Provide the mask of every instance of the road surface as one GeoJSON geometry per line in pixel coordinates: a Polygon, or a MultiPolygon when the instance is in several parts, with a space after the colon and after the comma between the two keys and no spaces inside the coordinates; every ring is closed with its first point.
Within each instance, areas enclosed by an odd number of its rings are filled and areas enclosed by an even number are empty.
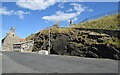
{"type": "Polygon", "coordinates": [[[2,53],[0,48],[0,75],[2,72],[2,53]]]}
{"type": "Polygon", "coordinates": [[[116,61],[111,60],[95,59],[90,59],[75,57],[63,56],[51,55],[49,56],[45,55],[41,55],[37,53],[26,53],[10,52],[3,52],[2,59],[2,73],[118,73],[118,62],[116,61]]]}

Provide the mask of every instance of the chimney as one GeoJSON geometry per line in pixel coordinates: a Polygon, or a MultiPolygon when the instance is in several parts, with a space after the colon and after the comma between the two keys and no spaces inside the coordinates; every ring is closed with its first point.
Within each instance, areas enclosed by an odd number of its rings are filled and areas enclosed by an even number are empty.
{"type": "Polygon", "coordinates": [[[15,28],[13,27],[11,27],[10,31],[13,32],[15,32],[15,28]]]}

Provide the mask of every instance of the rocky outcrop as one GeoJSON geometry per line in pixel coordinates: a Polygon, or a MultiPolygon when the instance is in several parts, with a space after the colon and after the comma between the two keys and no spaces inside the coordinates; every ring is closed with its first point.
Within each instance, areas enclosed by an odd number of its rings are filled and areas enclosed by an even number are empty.
{"type": "Polygon", "coordinates": [[[53,54],[63,55],[78,56],[83,57],[100,58],[107,58],[111,59],[120,60],[120,52],[119,48],[117,48],[114,46],[108,43],[105,43],[108,41],[113,39],[108,35],[106,34],[102,34],[94,32],[89,31],[73,30],[69,30],[67,31],[66,29],[67,33],[58,32],[57,30],[57,33],[53,32],[50,33],[50,44],[50,46],[48,42],[49,40],[49,35],[47,34],[49,34],[46,30],[47,33],[46,34],[44,33],[43,35],[43,31],[38,32],[40,33],[35,34],[34,38],[31,39],[34,39],[34,47],[33,51],[48,50],[49,46],[50,48],[50,53],[53,54]]]}

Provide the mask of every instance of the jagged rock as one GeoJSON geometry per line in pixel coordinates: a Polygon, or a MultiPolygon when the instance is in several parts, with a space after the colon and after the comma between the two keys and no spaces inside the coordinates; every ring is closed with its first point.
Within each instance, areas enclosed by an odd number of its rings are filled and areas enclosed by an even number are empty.
{"type": "Polygon", "coordinates": [[[120,52],[111,46],[110,45],[96,44],[95,47],[97,48],[99,53],[97,54],[102,58],[106,58],[115,59],[119,59],[114,56],[115,55],[117,54],[118,58],[120,56],[118,56],[120,53],[120,52]]]}
{"type": "Polygon", "coordinates": [[[82,52],[78,51],[80,52],[76,51],[72,51],[71,54],[73,56],[81,56],[79,57],[83,56],[83,52],[81,51],[82,52]]]}
{"type": "Polygon", "coordinates": [[[97,58],[98,58],[98,55],[91,51],[89,51],[86,53],[86,57],[97,58]]]}
{"type": "Polygon", "coordinates": [[[105,34],[101,34],[94,32],[90,32],[92,33],[89,33],[88,37],[92,39],[96,39],[104,37],[109,37],[109,35],[105,34]]]}
{"type": "MultiPolygon", "coordinates": [[[[99,44],[97,43],[101,43],[106,41],[110,39],[111,39],[109,35],[105,34],[101,34],[92,32],[78,31],[80,32],[73,31],[66,34],[60,33],[51,33],[50,42],[51,42],[50,45],[50,53],[52,54],[65,55],[78,56],[83,57],[100,58],[106,58],[119,60],[120,58],[120,54],[119,49],[116,48],[110,45],[103,44],[99,44]]],[[[49,36],[44,34],[43,35],[40,31],[40,33],[37,33],[34,37],[35,44],[34,45],[34,51],[47,50],[48,50],[49,46],[48,40],[49,42],[49,36]]]]}
{"type": "Polygon", "coordinates": [[[57,35],[57,36],[53,43],[53,50],[59,54],[59,55],[63,55],[67,53],[66,50],[66,45],[67,47],[69,37],[61,34],[57,35]]]}
{"type": "Polygon", "coordinates": [[[101,38],[98,38],[97,41],[98,43],[105,42],[105,39],[101,38]]]}

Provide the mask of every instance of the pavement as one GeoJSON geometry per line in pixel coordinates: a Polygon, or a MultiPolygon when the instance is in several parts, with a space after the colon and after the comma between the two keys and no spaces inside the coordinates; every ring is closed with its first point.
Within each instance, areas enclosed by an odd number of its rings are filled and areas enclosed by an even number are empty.
{"type": "Polygon", "coordinates": [[[0,50],[0,75],[2,72],[2,52],[0,50]]]}
{"type": "Polygon", "coordinates": [[[28,53],[12,52],[3,52],[2,59],[2,73],[118,73],[118,61],[110,60],[96,59],[86,58],[82,58],[65,56],[49,55],[41,55],[37,53],[28,53]]]}

